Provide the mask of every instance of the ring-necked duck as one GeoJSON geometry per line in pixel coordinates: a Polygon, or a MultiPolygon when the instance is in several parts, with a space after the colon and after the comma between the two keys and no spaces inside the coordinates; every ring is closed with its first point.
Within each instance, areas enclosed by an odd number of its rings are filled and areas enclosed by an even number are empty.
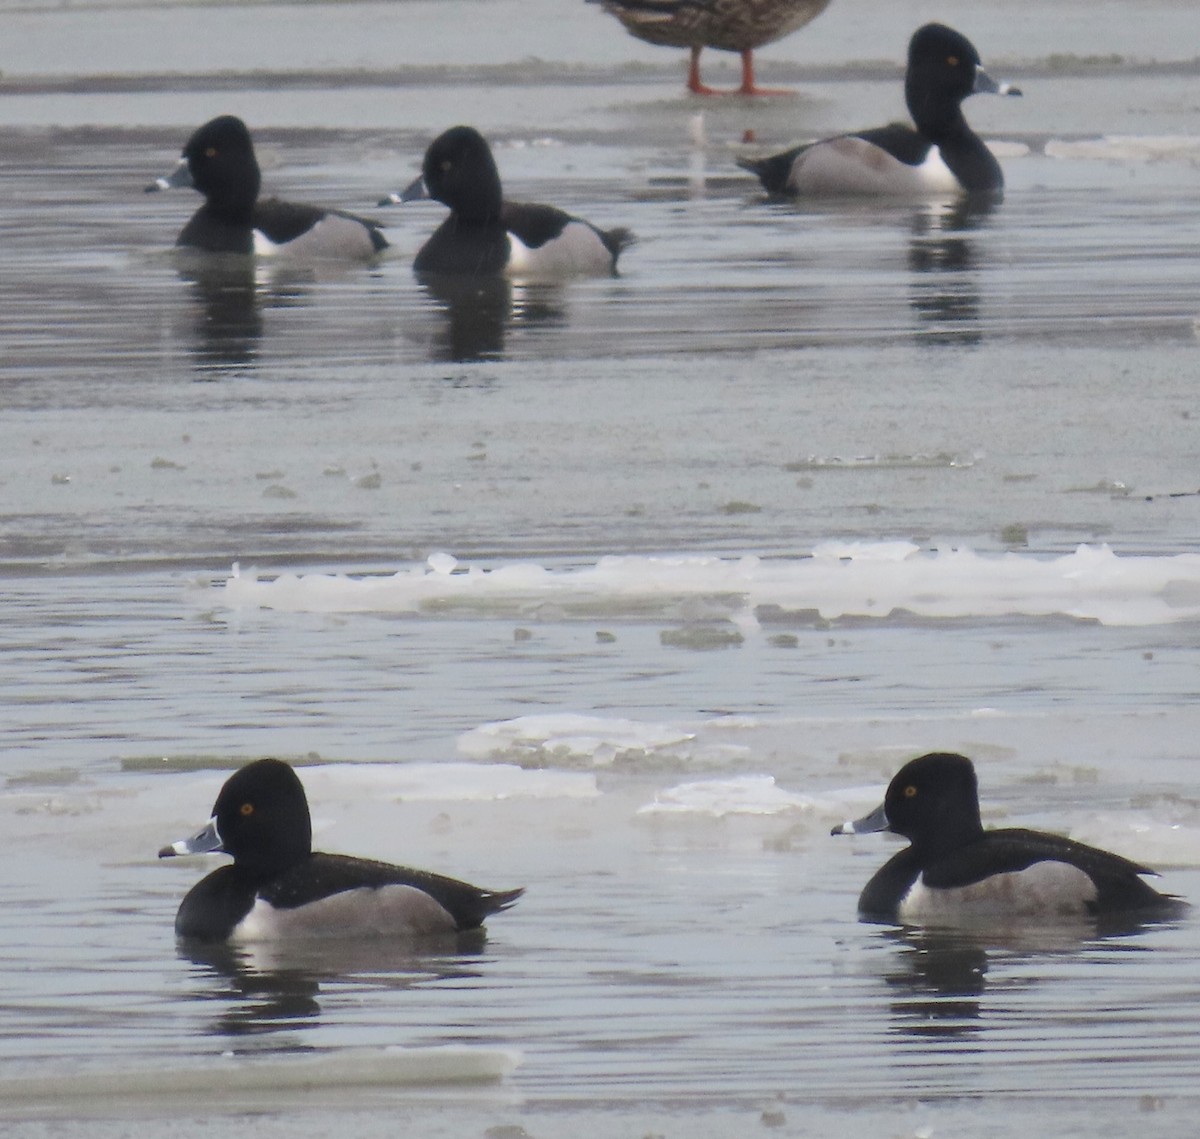
{"type": "Polygon", "coordinates": [[[832,834],[853,834],[889,830],[908,838],[911,844],[892,857],[869,881],[859,897],[859,915],[876,920],[925,923],[985,916],[1080,917],[1136,912],[1165,914],[1185,906],[1178,898],[1158,893],[1141,878],[1155,872],[1121,856],[1053,834],[1020,828],[985,830],[981,823],[975,770],[970,760],[958,754],[932,753],[910,761],[892,778],[883,805],[866,817],[834,827],[832,834]]]}
{"type": "Polygon", "coordinates": [[[757,87],[754,77],[753,50],[782,38],[809,23],[827,7],[831,0],[708,0],[700,4],[695,0],[592,0],[618,19],[632,35],[651,44],[674,47],[689,47],[691,54],[687,86],[694,94],[709,95],[722,93],[704,85],[700,78],[699,60],[703,47],[739,53],[742,61],[742,82],[736,93],[744,95],[783,94],[757,87]]]}
{"type": "Polygon", "coordinates": [[[499,173],[487,142],[473,127],[459,126],[449,129],[432,142],[424,157],[422,174],[404,190],[380,201],[380,206],[430,197],[450,207],[450,214],[420,250],[413,265],[416,272],[550,278],[577,275],[615,274],[618,256],[634,239],[627,229],[602,230],[553,206],[504,201],[499,173]]]}
{"type": "Polygon", "coordinates": [[[258,254],[262,255],[284,253],[303,257],[366,261],[389,246],[378,223],[341,211],[282,201],[276,198],[259,199],[261,176],[249,130],[241,119],[228,115],[213,119],[196,130],[189,139],[175,170],[146,187],[147,192],[192,186],[206,198],[179,235],[175,245],[216,253],[258,254]]]}
{"type": "Polygon", "coordinates": [[[825,194],[918,195],[953,193],[1000,193],[1004,180],[998,161],[968,125],[961,110],[962,101],[973,93],[1020,95],[1020,89],[994,81],[983,69],[976,49],[963,35],[944,25],[929,24],[919,28],[910,41],[905,82],[905,99],[916,129],[899,123],[810,143],[761,160],[739,159],[740,166],[757,174],[768,193],[792,195],[825,194]]]}
{"type": "Polygon", "coordinates": [[[158,857],[216,851],[230,854],[234,861],[203,878],[186,894],[176,916],[175,931],[179,938],[207,942],[326,936],[371,936],[410,937],[453,934],[478,928],[489,915],[510,907],[524,890],[489,891],[447,877],[372,860],[314,852],[311,848],[311,821],[302,781],[287,763],[267,758],[242,767],[227,780],[216,799],[210,824],[194,837],[163,847],[158,857]]]}

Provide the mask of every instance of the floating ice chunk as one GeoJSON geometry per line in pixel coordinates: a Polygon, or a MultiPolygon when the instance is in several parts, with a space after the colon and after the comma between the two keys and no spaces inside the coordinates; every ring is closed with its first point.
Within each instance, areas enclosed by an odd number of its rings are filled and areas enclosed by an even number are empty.
{"type": "Polygon", "coordinates": [[[912,557],[920,552],[920,547],[908,541],[880,542],[846,541],[828,541],[814,547],[812,553],[813,559],[853,560],[861,563],[880,562],[900,562],[912,557]]]}
{"type": "Polygon", "coordinates": [[[1164,805],[1161,809],[1150,812],[1099,813],[1072,827],[1068,836],[1078,841],[1108,849],[1155,869],[1162,870],[1168,867],[1200,867],[1200,833],[1192,810],[1187,824],[1171,821],[1179,812],[1164,805]]]}
{"type": "Polygon", "coordinates": [[[987,146],[997,158],[1010,159],[1024,157],[1031,153],[1029,145],[1017,140],[993,139],[989,138],[987,146]]]}
{"type": "Polygon", "coordinates": [[[754,630],[753,615],[817,614],[826,621],[848,616],[884,619],[898,613],[930,618],[1066,616],[1111,625],[1136,626],[1200,620],[1200,555],[1119,556],[1106,546],[1081,546],[1071,554],[1049,557],[1022,552],[982,555],[965,548],[926,552],[909,542],[827,543],[817,546],[810,557],[764,560],[757,558],[608,556],[589,567],[551,568],[528,562],[460,572],[451,555],[434,555],[428,566],[409,567],[387,576],[284,574],[271,581],[235,569],[223,587],[226,605],[317,612],[474,612],[495,615],[549,616],[556,620],[625,617],[664,621],[730,620],[740,629],[754,630]]]}
{"type": "Polygon", "coordinates": [[[639,808],[637,814],[700,814],[717,817],[733,814],[771,815],[788,811],[813,809],[817,801],[808,796],[789,792],[777,786],[774,777],[767,775],[748,775],[737,777],[684,783],[657,793],[653,801],[639,808]]]}
{"type": "Polygon", "coordinates": [[[792,812],[811,812],[827,819],[841,819],[862,814],[879,803],[885,790],[885,785],[859,786],[823,791],[818,795],[808,795],[789,791],[778,786],[773,776],[756,774],[683,783],[656,793],[654,800],[638,809],[638,815],[700,815],[717,818],[733,815],[774,815],[792,812]]]}
{"type": "Polygon", "coordinates": [[[923,453],[909,454],[878,454],[847,456],[833,455],[810,455],[802,459],[785,463],[783,470],[793,473],[812,471],[879,469],[919,469],[968,468],[974,465],[977,457],[973,456],[943,452],[932,454],[923,453]]]}
{"type": "Polygon", "coordinates": [[[621,758],[665,752],[677,754],[679,747],[694,741],[694,733],[667,725],[572,714],[567,713],[529,716],[484,724],[460,736],[456,746],[460,754],[478,760],[507,756],[519,757],[525,760],[564,762],[584,760],[598,766],[606,766],[621,758]]]}
{"type": "Polygon", "coordinates": [[[433,801],[485,801],[521,798],[590,798],[599,794],[594,777],[588,773],[530,770],[511,764],[481,763],[429,763],[425,764],[331,763],[302,769],[301,773],[311,799],[318,802],[340,799],[356,802],[385,799],[408,802],[433,801]]]}
{"type": "Polygon", "coordinates": [[[514,1050],[466,1046],[443,1046],[422,1048],[362,1048],[328,1049],[311,1056],[277,1055],[236,1056],[227,1054],[214,1061],[167,1067],[134,1064],[121,1068],[106,1066],[47,1076],[32,1073],[0,1081],[0,1095],[6,1104],[61,1104],[65,1101],[118,1104],[126,1111],[131,1103],[201,1096],[206,1104],[229,1101],[231,1095],[249,1101],[262,1096],[274,1101],[281,1093],[292,1094],[305,1090],[495,1082],[512,1072],[520,1063],[520,1054],[514,1050]]]}
{"type": "Polygon", "coordinates": [[[1048,140],[1043,150],[1047,157],[1074,160],[1098,160],[1148,163],[1167,160],[1194,163],[1200,158],[1200,140],[1193,136],[1127,136],[1109,135],[1098,138],[1077,140],[1048,140]]]}
{"type": "Polygon", "coordinates": [[[435,552],[428,557],[427,564],[432,571],[439,574],[451,574],[458,564],[458,560],[447,552],[435,552]]]}

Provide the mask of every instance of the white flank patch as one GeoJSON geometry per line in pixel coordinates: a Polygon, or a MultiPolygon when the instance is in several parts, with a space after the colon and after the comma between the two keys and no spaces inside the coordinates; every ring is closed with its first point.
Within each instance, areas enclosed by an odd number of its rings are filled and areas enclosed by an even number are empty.
{"type": "Polygon", "coordinates": [[[258,898],[253,908],[236,928],[230,940],[241,943],[280,939],[325,938],[362,938],[373,937],[406,938],[452,933],[456,927],[449,913],[431,897],[418,889],[403,884],[345,891],[294,909],[278,909],[258,898]]]}
{"type": "Polygon", "coordinates": [[[507,276],[526,280],[553,279],[571,276],[606,274],[612,271],[612,255],[592,227],[581,221],[570,221],[559,236],[536,248],[526,247],[515,234],[509,233],[510,253],[507,276]]]}
{"type": "Polygon", "coordinates": [[[1043,860],[1021,871],[997,874],[970,886],[947,889],[928,888],[919,878],[897,909],[901,921],[933,923],[989,916],[1079,917],[1087,914],[1086,902],[1096,899],[1095,885],[1085,872],[1067,863],[1043,860]]]}
{"type": "Polygon", "coordinates": [[[257,256],[265,256],[269,257],[278,255],[282,246],[274,242],[259,230],[255,229],[253,233],[253,253],[257,256]]]}
{"type": "Polygon", "coordinates": [[[306,232],[289,242],[275,243],[258,230],[254,230],[254,254],[261,256],[285,256],[306,259],[321,259],[358,261],[371,259],[377,254],[367,228],[355,219],[329,213],[306,232]]]}
{"type": "Polygon", "coordinates": [[[817,143],[798,156],[788,180],[788,187],[799,193],[814,194],[915,195],[958,193],[962,190],[959,182],[943,161],[937,148],[933,147],[922,166],[914,167],[901,162],[876,145],[857,137],[844,137],[817,143]]]}

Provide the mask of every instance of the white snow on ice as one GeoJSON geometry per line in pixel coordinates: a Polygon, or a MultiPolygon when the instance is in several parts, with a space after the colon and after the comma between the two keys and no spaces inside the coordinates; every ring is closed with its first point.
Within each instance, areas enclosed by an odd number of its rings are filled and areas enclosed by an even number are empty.
{"type": "Polygon", "coordinates": [[[778,786],[773,776],[765,775],[747,775],[733,778],[697,781],[680,784],[657,793],[653,801],[639,808],[638,814],[701,814],[720,817],[730,814],[771,815],[793,810],[813,810],[817,801],[808,796],[790,792],[778,786]]]}
{"type": "Polygon", "coordinates": [[[748,749],[737,744],[714,743],[698,746],[694,732],[667,724],[567,713],[552,713],[526,716],[483,724],[459,737],[456,747],[461,755],[474,760],[513,759],[523,763],[552,764],[586,764],[601,767],[610,765],[617,761],[655,757],[686,761],[703,760],[709,762],[739,758],[748,753],[748,749]]]}
{"type": "Polygon", "coordinates": [[[809,557],[773,559],[702,556],[610,556],[584,568],[550,568],[531,563],[462,568],[449,554],[434,554],[427,563],[388,575],[284,574],[270,579],[234,567],[222,590],[227,606],[313,612],[468,612],[503,616],[610,617],[633,616],[672,619],[699,614],[752,624],[757,612],[816,614],[826,620],[849,616],[883,619],[900,612],[927,618],[978,618],[1063,616],[1115,626],[1143,626],[1200,620],[1200,554],[1118,555],[1106,546],[1081,545],[1073,553],[1051,557],[1028,553],[978,554],[968,549],[926,551],[909,542],[829,543],[818,546],[809,557]]]}

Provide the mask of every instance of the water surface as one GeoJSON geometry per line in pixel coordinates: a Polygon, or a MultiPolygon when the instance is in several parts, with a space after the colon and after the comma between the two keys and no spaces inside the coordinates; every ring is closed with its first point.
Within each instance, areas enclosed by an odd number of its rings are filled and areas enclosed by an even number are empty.
{"type": "MultiPolygon", "coordinates": [[[[1195,548],[1200,493],[1195,400],[1198,261],[1192,4],[1100,5],[836,4],[807,31],[764,52],[763,79],[796,86],[796,98],[765,103],[689,101],[679,58],[633,41],[589,5],[415,2],[391,4],[0,6],[0,225],[7,270],[0,282],[0,670],[6,698],[0,872],[2,1110],[11,1134],[163,1135],[254,1113],[255,1133],[425,1135],[863,1134],[1094,1135],[1098,1099],[1110,1129],[1174,1136],[1195,1118],[1197,925],[935,933],[858,924],[856,892],[894,847],[881,837],[830,839],[830,825],[875,803],[892,770],[920,750],[960,749],[978,762],[987,821],[1053,827],[1161,867],[1165,889],[1200,898],[1194,619],[1149,620],[1132,595],[1113,602],[1124,619],[1023,610],[990,567],[1006,553],[1035,575],[1081,545],[1159,566],[1195,548]],[[552,201],[640,236],[614,279],[433,294],[411,278],[411,255],[442,215],[433,204],[384,213],[395,251],[363,269],[207,263],[170,253],[195,198],[141,193],[203,119],[228,110],[251,122],[272,191],[363,211],[414,175],[429,137],[460,120],[491,136],[511,195],[552,201]],[[155,850],[201,824],[228,769],[266,753],[303,763],[321,845],[530,890],[476,945],[203,955],[176,951],[170,922],[201,863],[157,864],[155,850]],[[994,73],[1021,81],[1024,100],[974,100],[967,110],[1001,155],[1010,190],[991,212],[924,204],[769,204],[733,163],[737,153],[900,114],[898,67],[911,27],[936,15],[973,35],[994,73]],[[649,561],[637,590],[563,604],[560,584],[616,555],[758,556],[786,570],[828,542],[976,551],[979,598],[942,617],[914,608],[828,617],[813,607],[749,605],[728,589],[651,596],[649,561]],[[529,564],[545,573],[516,601],[354,611],[344,603],[258,609],[225,587],[233,574],[382,575],[451,563],[463,572],[529,564]],[[456,1084],[404,1084],[402,1049],[448,1045],[509,1076],[480,1082],[456,1052],[442,1061],[456,1084]],[[285,1092],[289,1060],[321,1061],[321,1087],[285,1092]],[[221,1065],[254,1061],[262,1081],[232,1093],[221,1065]]],[[[1183,577],[1161,594],[1184,611],[1196,598],[1183,577]]],[[[880,595],[909,569],[883,561],[880,595]]]]}

